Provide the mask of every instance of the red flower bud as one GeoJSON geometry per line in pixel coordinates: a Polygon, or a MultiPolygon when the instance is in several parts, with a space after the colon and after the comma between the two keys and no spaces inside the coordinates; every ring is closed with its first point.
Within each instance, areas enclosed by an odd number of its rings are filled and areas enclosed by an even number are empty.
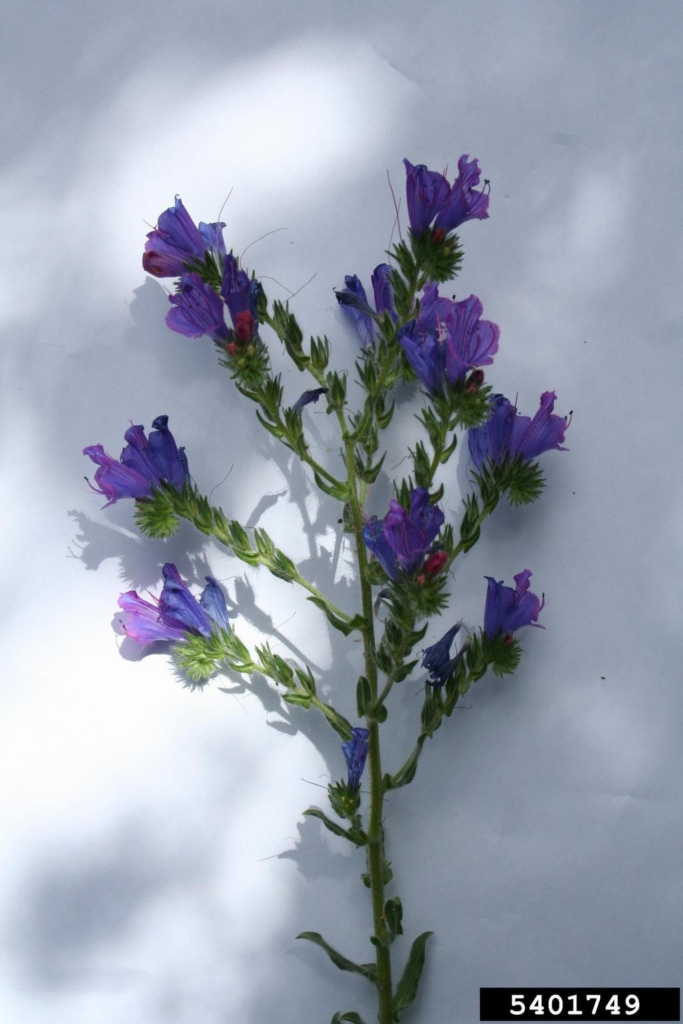
{"type": "Polygon", "coordinates": [[[448,554],[444,551],[436,551],[426,561],[424,565],[424,572],[428,575],[437,575],[441,572],[448,560],[448,554]]]}
{"type": "Polygon", "coordinates": [[[237,314],[235,321],[235,333],[238,341],[248,341],[253,337],[255,320],[253,315],[247,309],[237,314]]]}

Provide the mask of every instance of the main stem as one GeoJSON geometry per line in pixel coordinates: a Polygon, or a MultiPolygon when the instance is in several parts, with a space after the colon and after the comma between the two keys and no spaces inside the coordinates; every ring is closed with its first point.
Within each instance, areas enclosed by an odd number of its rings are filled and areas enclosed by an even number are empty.
{"type": "MultiPolygon", "coordinates": [[[[375,937],[380,941],[386,934],[383,920],[384,912],[384,880],[385,864],[382,821],[384,794],[382,776],[379,725],[370,718],[367,723],[369,731],[369,765],[371,800],[367,850],[375,937]]],[[[362,612],[367,624],[363,630],[365,671],[370,687],[373,705],[377,702],[378,686],[371,587],[367,575],[367,555],[362,536],[362,508],[358,498],[353,442],[345,440],[346,463],[351,495],[351,506],[358,561],[362,603],[362,612]]],[[[394,1017],[390,949],[381,943],[376,946],[378,1017],[380,1024],[392,1024],[394,1017]]],[[[346,435],[344,422],[341,427],[346,435]]]]}

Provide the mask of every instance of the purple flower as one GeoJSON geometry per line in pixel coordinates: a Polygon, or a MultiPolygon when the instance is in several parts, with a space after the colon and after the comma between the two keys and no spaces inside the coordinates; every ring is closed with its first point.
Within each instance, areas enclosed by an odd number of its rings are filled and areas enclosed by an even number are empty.
{"type": "Polygon", "coordinates": [[[439,297],[437,285],[431,284],[425,288],[417,320],[410,321],[398,331],[398,339],[411,365],[422,384],[432,393],[441,391],[445,381],[452,385],[464,379],[473,367],[490,365],[498,349],[499,327],[495,323],[481,319],[483,308],[481,301],[474,294],[459,302],[439,297]]]}
{"type": "Polygon", "coordinates": [[[487,458],[498,465],[508,456],[513,459],[520,457],[526,462],[549,450],[568,450],[561,446],[571,420],[552,414],[556,397],[553,391],[542,393],[539,409],[533,418],[520,415],[507,398],[499,394],[492,396],[491,402],[493,409],[491,417],[482,426],[468,430],[469,451],[476,466],[480,471],[487,458]]]}
{"type": "Polygon", "coordinates": [[[180,198],[176,196],[174,207],[169,208],[160,215],[156,229],[148,233],[143,258],[143,266],[146,271],[156,277],[173,277],[181,275],[194,261],[205,259],[207,251],[212,251],[225,255],[225,247],[222,234],[223,223],[206,224],[202,223],[197,227],[187,212],[180,198]]]}
{"type": "Polygon", "coordinates": [[[216,341],[226,342],[231,338],[224,319],[224,305],[220,298],[210,286],[204,282],[197,273],[182,273],[178,292],[168,298],[173,307],[166,316],[166,323],[169,328],[187,337],[196,338],[208,335],[216,341]]]}
{"type": "Polygon", "coordinates": [[[427,668],[430,674],[427,683],[433,686],[443,686],[457,664],[460,655],[450,659],[450,650],[454,637],[461,628],[461,624],[456,624],[438,641],[425,650],[422,667],[427,668]]]}
{"type": "Polygon", "coordinates": [[[436,228],[448,233],[469,219],[484,219],[488,217],[489,196],[487,192],[475,190],[474,186],[478,184],[481,176],[477,160],[468,161],[468,155],[463,154],[458,161],[459,174],[452,187],[442,174],[428,170],[424,164],[414,166],[404,159],[407,175],[407,201],[410,224],[413,231],[418,234],[426,230],[434,221],[436,228]]]}
{"type": "Polygon", "coordinates": [[[397,322],[398,316],[395,307],[393,289],[391,282],[393,271],[389,264],[381,264],[376,267],[371,276],[371,282],[373,287],[373,291],[376,309],[378,313],[388,312],[393,322],[397,322]]]}
{"type": "Polygon", "coordinates": [[[437,172],[429,171],[426,166],[421,164],[414,166],[406,159],[403,160],[407,174],[407,201],[410,224],[413,231],[418,234],[427,229],[440,212],[448,198],[450,187],[444,176],[437,172]]]}
{"type": "Polygon", "coordinates": [[[369,729],[356,727],[351,729],[352,739],[341,744],[348,768],[348,785],[351,790],[357,791],[360,785],[360,781],[364,768],[368,752],[369,729]]]}
{"type": "Polygon", "coordinates": [[[351,316],[360,336],[362,345],[372,344],[373,338],[373,326],[377,313],[388,312],[394,324],[397,319],[391,282],[392,268],[387,264],[380,264],[374,270],[371,278],[376,309],[374,311],[368,301],[366,292],[357,275],[349,275],[345,277],[346,288],[335,292],[337,300],[351,316]]]}
{"type": "Polygon", "coordinates": [[[317,403],[321,395],[327,393],[329,389],[324,387],[316,389],[304,391],[300,397],[292,407],[294,411],[301,411],[305,405],[312,403],[317,403]]]}
{"type": "Polygon", "coordinates": [[[237,259],[230,253],[224,259],[221,294],[228,308],[233,324],[237,324],[238,315],[248,311],[256,322],[258,319],[258,303],[261,287],[258,281],[250,279],[247,273],[239,267],[237,259]]]}
{"type": "Polygon", "coordinates": [[[545,602],[544,595],[540,601],[538,597],[529,591],[531,571],[525,570],[514,577],[516,585],[515,589],[503,585],[503,581],[497,582],[493,577],[485,577],[488,582],[484,621],[484,632],[490,640],[499,633],[510,634],[522,627],[532,625],[544,628],[536,621],[545,602]]]}
{"type": "Polygon", "coordinates": [[[95,473],[96,488],[87,481],[94,491],[103,495],[108,499],[105,508],[122,498],[145,498],[150,496],[153,488],[164,482],[180,491],[190,478],[184,447],[179,449],[167,425],[168,417],[164,415],[153,420],[153,429],[147,439],[142,425],[131,426],[124,435],[128,443],[123,450],[119,461],[106,454],[100,444],[83,448],[83,453],[99,466],[95,473]]]}
{"type": "Polygon", "coordinates": [[[390,510],[384,520],[379,520],[374,517],[364,526],[362,533],[365,544],[377,558],[390,579],[396,581],[400,580],[400,570],[411,574],[420,568],[444,521],[444,514],[438,506],[429,504],[429,491],[425,488],[416,488],[411,491],[409,512],[395,499],[390,500],[390,510]]]}
{"type": "Polygon", "coordinates": [[[208,637],[219,629],[228,631],[229,627],[227,608],[223,591],[212,576],[205,577],[207,584],[198,601],[191,593],[174,564],[168,563],[163,566],[164,583],[159,599],[152,598],[152,603],[143,599],[134,590],[121,594],[117,604],[129,615],[123,627],[125,633],[144,647],[157,641],[184,641],[187,633],[208,637]]]}

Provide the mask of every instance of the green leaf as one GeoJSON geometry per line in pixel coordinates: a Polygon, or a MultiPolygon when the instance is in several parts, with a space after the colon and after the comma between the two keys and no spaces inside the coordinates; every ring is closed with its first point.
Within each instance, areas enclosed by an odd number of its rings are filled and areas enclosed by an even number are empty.
{"type": "Polygon", "coordinates": [[[323,492],[335,498],[340,501],[345,503],[351,501],[351,493],[348,484],[340,482],[335,483],[331,483],[322,478],[318,472],[314,470],[314,478],[317,485],[323,492]]]}
{"type": "Polygon", "coordinates": [[[415,775],[420,754],[427,736],[424,733],[419,736],[414,749],[409,757],[400,769],[393,775],[386,774],[383,781],[385,790],[389,790],[401,787],[412,782],[415,775]]]}
{"type": "Polygon", "coordinates": [[[379,461],[374,466],[364,467],[358,473],[359,477],[368,483],[372,484],[376,482],[378,476],[382,468],[383,463],[387,453],[385,451],[379,461]]]}
{"type": "Polygon", "coordinates": [[[316,705],[322,712],[333,729],[340,735],[343,740],[350,740],[352,735],[352,728],[350,722],[342,715],[330,706],[321,702],[321,704],[316,705]]]}
{"type": "Polygon", "coordinates": [[[354,1011],[349,1011],[342,1015],[338,1011],[332,1019],[331,1024],[340,1024],[340,1022],[348,1022],[348,1024],[365,1024],[361,1017],[354,1011]]]}
{"type": "Polygon", "coordinates": [[[323,611],[331,624],[338,630],[347,636],[354,630],[361,630],[365,628],[367,624],[363,616],[357,614],[349,619],[341,619],[330,609],[325,599],[316,595],[312,595],[306,599],[313,603],[323,611]]]}
{"type": "Polygon", "coordinates": [[[303,707],[306,709],[310,709],[312,699],[309,695],[301,693],[283,693],[281,696],[284,701],[290,704],[303,707]]]}
{"type": "Polygon", "coordinates": [[[357,964],[345,957],[328,944],[319,933],[308,931],[299,934],[296,939],[305,939],[321,947],[328,955],[333,964],[341,970],[361,974],[374,984],[376,984],[376,975],[377,971],[375,963],[357,964]]]}
{"type": "Polygon", "coordinates": [[[428,931],[421,934],[413,943],[407,963],[397,988],[394,1003],[394,1009],[397,1014],[414,1003],[424,966],[426,953],[426,942],[434,932],[428,931]]]}
{"type": "Polygon", "coordinates": [[[320,810],[316,808],[310,808],[303,812],[304,815],[316,818],[322,822],[327,829],[337,836],[344,838],[353,843],[358,847],[367,845],[368,839],[364,832],[355,829],[347,830],[329,818],[320,810]]]}
{"type": "Polygon", "coordinates": [[[387,922],[387,926],[393,936],[395,936],[403,934],[402,921],[402,904],[399,897],[392,897],[386,902],[384,912],[387,922]]]}
{"type": "Polygon", "coordinates": [[[370,684],[366,677],[361,675],[358,680],[356,694],[358,718],[365,718],[372,703],[372,693],[370,684]]]}
{"type": "Polygon", "coordinates": [[[304,691],[312,696],[316,695],[315,681],[309,666],[305,671],[298,667],[295,667],[295,673],[304,691]]]}

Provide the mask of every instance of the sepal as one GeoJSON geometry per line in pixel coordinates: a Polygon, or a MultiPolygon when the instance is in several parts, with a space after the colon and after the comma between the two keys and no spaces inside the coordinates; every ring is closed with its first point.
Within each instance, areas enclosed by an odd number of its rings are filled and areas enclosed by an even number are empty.
{"type": "Polygon", "coordinates": [[[329,361],[330,351],[330,343],[327,337],[317,337],[310,340],[310,360],[312,368],[316,373],[323,373],[326,369],[329,361]]]}
{"type": "Polygon", "coordinates": [[[507,674],[512,674],[518,666],[521,659],[522,650],[516,637],[512,634],[505,634],[499,633],[494,638],[489,638],[482,634],[482,643],[484,655],[494,674],[501,677],[507,674]]]}
{"type": "Polygon", "coordinates": [[[328,413],[332,411],[341,411],[346,403],[346,373],[339,374],[335,371],[330,371],[326,377],[326,384],[328,388],[328,393],[327,397],[328,405],[328,413]]]}
{"type": "Polygon", "coordinates": [[[428,229],[417,234],[410,229],[411,246],[414,256],[415,262],[428,281],[436,283],[443,283],[456,277],[460,269],[464,255],[464,251],[460,245],[458,235],[454,233],[446,235],[441,229],[428,229]]]}
{"type": "Polygon", "coordinates": [[[208,637],[198,634],[186,634],[186,639],[172,647],[172,653],[179,668],[186,673],[192,683],[203,684],[220,666],[222,662],[226,662],[237,671],[244,672],[254,671],[255,667],[243,645],[237,640],[232,632],[217,629],[208,637]]]}
{"type": "Polygon", "coordinates": [[[345,779],[341,781],[329,784],[327,788],[331,807],[338,816],[344,819],[353,820],[357,814],[360,806],[360,791],[358,787],[351,787],[345,779]]]}
{"type": "Polygon", "coordinates": [[[138,527],[143,534],[153,539],[163,539],[173,536],[179,527],[179,520],[175,512],[175,502],[174,497],[178,492],[163,483],[158,488],[153,488],[150,498],[139,499],[135,501],[135,521],[138,527]]]}

